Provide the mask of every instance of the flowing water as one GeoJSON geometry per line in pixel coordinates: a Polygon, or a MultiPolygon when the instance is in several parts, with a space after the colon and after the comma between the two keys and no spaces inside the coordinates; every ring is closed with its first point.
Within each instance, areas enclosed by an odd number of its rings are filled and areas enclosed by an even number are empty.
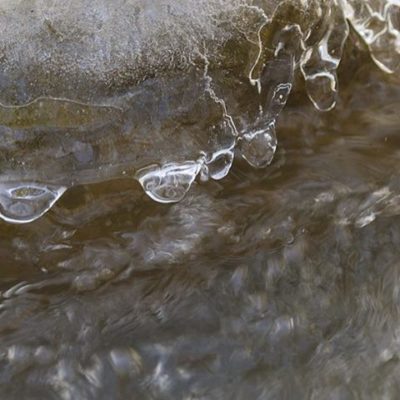
{"type": "Polygon", "coordinates": [[[400,6],[397,0],[289,1],[162,0],[155,2],[136,1],[74,0],[67,6],[48,0],[32,2],[0,0],[0,267],[0,400],[235,399],[305,399],[320,400],[396,399],[400,398],[400,6]]]}

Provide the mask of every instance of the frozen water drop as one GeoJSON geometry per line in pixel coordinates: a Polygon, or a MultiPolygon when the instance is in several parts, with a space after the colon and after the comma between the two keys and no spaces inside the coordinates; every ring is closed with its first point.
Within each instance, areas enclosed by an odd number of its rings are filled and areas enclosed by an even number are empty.
{"type": "Polygon", "coordinates": [[[228,173],[231,168],[233,163],[234,155],[232,148],[228,148],[215,152],[209,160],[205,162],[203,169],[203,174],[206,172],[208,176],[215,180],[219,180],[224,178],[228,173]]]}
{"type": "Polygon", "coordinates": [[[51,185],[36,183],[0,183],[0,218],[8,222],[20,224],[31,222],[39,218],[49,210],[62,195],[65,191],[66,187],[51,185]]]}
{"type": "Polygon", "coordinates": [[[148,196],[154,200],[161,203],[171,203],[180,201],[185,195],[187,193],[200,170],[201,164],[193,161],[189,161],[181,163],[169,163],[162,166],[155,165],[144,168],[138,171],[136,177],[139,182],[148,196]]]}
{"type": "Polygon", "coordinates": [[[294,65],[293,54],[284,52],[284,47],[279,47],[276,58],[266,65],[261,76],[262,82],[262,94],[264,91],[264,107],[261,107],[259,114],[254,121],[250,121],[242,131],[238,141],[240,148],[242,157],[252,166],[256,168],[262,168],[267,166],[272,162],[277,146],[277,140],[275,132],[275,125],[280,113],[286,104],[292,88],[294,65]]]}
{"type": "Polygon", "coordinates": [[[322,32],[325,31],[318,43],[311,44],[303,53],[300,60],[300,68],[306,83],[306,90],[309,98],[318,111],[329,111],[335,107],[338,93],[338,85],[337,72],[342,56],[344,45],[349,34],[349,26],[343,10],[339,2],[333,1],[329,10],[323,18],[326,22],[321,25],[322,32]]]}
{"type": "Polygon", "coordinates": [[[266,128],[257,130],[249,133],[245,133],[241,138],[241,153],[243,158],[252,166],[256,168],[261,168],[265,167],[271,163],[273,159],[277,146],[277,142],[274,123],[273,122],[268,124],[266,128]]]}
{"type": "Polygon", "coordinates": [[[335,107],[337,99],[337,79],[336,74],[330,73],[319,73],[312,76],[306,77],[306,88],[308,96],[311,101],[317,110],[322,111],[330,111],[335,107]]]}

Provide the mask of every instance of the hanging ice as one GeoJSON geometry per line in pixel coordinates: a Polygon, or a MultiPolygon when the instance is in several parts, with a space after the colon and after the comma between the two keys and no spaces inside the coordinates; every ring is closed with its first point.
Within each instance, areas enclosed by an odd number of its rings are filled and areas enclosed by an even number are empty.
{"type": "Polygon", "coordinates": [[[72,0],[66,4],[41,0],[34,2],[0,0],[0,177],[2,218],[11,222],[29,222],[46,212],[63,192],[71,186],[136,175],[149,196],[160,202],[179,201],[189,189],[198,174],[202,180],[224,178],[229,171],[235,156],[239,154],[252,166],[262,169],[271,163],[278,144],[276,132],[277,121],[297,78],[302,75],[308,96],[318,110],[329,111],[336,105],[339,86],[337,72],[350,28],[354,29],[367,46],[375,63],[386,72],[395,73],[400,65],[400,0],[287,0],[281,1],[263,0],[255,2],[248,0],[165,0],[154,2],[142,0],[115,0],[111,8],[108,0],[72,0]]]}
{"type": "Polygon", "coordinates": [[[392,73],[399,70],[400,64],[400,2],[397,0],[372,0],[368,1],[352,0],[344,0],[343,7],[346,17],[357,32],[365,42],[369,48],[373,59],[378,66],[388,73],[392,73]]]}
{"type": "Polygon", "coordinates": [[[179,163],[171,163],[161,166],[151,166],[138,171],[137,178],[145,191],[153,200],[163,203],[172,203],[180,201],[183,198],[190,188],[201,168],[201,164],[197,162],[192,162],[179,163]]]}
{"type": "Polygon", "coordinates": [[[8,222],[17,223],[26,223],[31,222],[37,219],[50,209],[61,196],[67,188],[50,185],[46,185],[33,183],[0,183],[0,218],[8,222]]]}
{"type": "Polygon", "coordinates": [[[342,9],[336,0],[333,0],[327,8],[321,22],[322,28],[322,37],[317,43],[306,39],[304,43],[305,49],[300,62],[301,70],[305,80],[307,93],[310,99],[318,110],[325,111],[331,110],[336,104],[338,92],[338,86],[337,69],[341,60],[344,44],[347,38],[349,31],[347,22],[342,9]]]}

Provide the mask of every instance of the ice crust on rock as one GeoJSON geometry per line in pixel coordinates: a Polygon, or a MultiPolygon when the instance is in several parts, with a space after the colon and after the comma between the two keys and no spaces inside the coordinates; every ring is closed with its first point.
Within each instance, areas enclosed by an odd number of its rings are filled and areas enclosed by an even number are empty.
{"type": "Polygon", "coordinates": [[[0,0],[0,183],[2,194],[0,217],[9,222],[30,222],[43,215],[69,187],[123,176],[136,178],[151,198],[161,202],[179,201],[189,189],[194,180],[221,179],[228,173],[235,155],[240,154],[252,167],[261,168],[271,163],[277,146],[276,121],[288,98],[297,72],[302,74],[308,96],[318,110],[328,111],[336,105],[339,87],[337,71],[350,29],[354,30],[369,49],[372,59],[384,72],[395,73],[399,70],[400,46],[400,4],[398,0],[289,0],[285,1],[257,0],[164,0],[153,2],[142,0],[117,0],[111,3],[105,0],[74,0],[65,4],[48,0],[38,0],[33,3],[20,0],[0,0]],[[27,198],[15,197],[15,193],[29,193],[27,198]]]}

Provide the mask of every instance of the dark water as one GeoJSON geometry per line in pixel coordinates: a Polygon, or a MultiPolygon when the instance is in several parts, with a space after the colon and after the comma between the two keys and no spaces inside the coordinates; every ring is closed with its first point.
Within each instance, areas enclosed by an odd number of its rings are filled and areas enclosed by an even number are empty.
{"type": "Polygon", "coordinates": [[[366,54],[348,42],[339,72],[341,87],[337,107],[326,113],[318,112],[307,99],[300,80],[280,116],[277,131],[279,143],[273,162],[267,169],[255,169],[237,159],[227,177],[219,181],[195,182],[183,200],[174,204],[160,204],[147,197],[138,183],[124,178],[72,187],[46,215],[25,226],[0,222],[0,399],[4,400],[217,399],[398,399],[400,395],[400,144],[400,82],[397,74],[382,73],[366,54]]]}

